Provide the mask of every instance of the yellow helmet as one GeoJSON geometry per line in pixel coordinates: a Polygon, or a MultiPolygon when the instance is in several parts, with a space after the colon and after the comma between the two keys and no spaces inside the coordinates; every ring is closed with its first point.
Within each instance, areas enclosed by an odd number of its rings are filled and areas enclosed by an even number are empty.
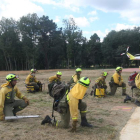
{"type": "Polygon", "coordinates": [[[83,70],[81,68],[77,68],[76,71],[77,72],[81,72],[83,70]]]}
{"type": "Polygon", "coordinates": [[[18,76],[17,76],[14,74],[9,74],[6,76],[6,80],[10,82],[14,80],[18,80],[19,79],[18,76]]]}
{"type": "Polygon", "coordinates": [[[57,74],[58,75],[62,75],[62,72],[58,71],[57,74]]]}
{"type": "Polygon", "coordinates": [[[77,82],[80,84],[86,87],[89,87],[91,80],[87,77],[83,77],[77,82]]]}
{"type": "Polygon", "coordinates": [[[118,71],[122,71],[123,68],[121,67],[117,67],[116,69],[117,73],[118,71]]]}
{"type": "Polygon", "coordinates": [[[31,69],[31,72],[34,73],[38,70],[35,69],[31,69]]]}
{"type": "Polygon", "coordinates": [[[101,75],[101,76],[105,76],[105,77],[109,74],[107,72],[103,72],[101,75]]]}

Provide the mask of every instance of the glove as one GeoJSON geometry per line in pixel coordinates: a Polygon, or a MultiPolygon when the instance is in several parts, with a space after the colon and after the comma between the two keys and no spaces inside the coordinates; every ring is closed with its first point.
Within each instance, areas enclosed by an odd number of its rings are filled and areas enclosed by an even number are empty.
{"type": "Polygon", "coordinates": [[[0,121],[4,121],[5,119],[5,115],[3,114],[4,115],[0,115],[0,121]]]}
{"type": "Polygon", "coordinates": [[[72,130],[71,128],[70,132],[76,132],[76,130],[77,122],[79,121],[75,120],[72,122],[72,130]]]}
{"type": "Polygon", "coordinates": [[[29,105],[29,101],[25,96],[21,99],[23,99],[27,105],[29,105]]]}

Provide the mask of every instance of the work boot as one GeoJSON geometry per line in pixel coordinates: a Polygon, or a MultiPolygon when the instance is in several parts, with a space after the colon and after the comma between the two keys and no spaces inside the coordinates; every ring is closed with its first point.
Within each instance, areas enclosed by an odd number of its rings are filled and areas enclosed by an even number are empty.
{"type": "Polygon", "coordinates": [[[89,124],[87,121],[86,117],[84,116],[85,117],[81,117],[81,126],[84,127],[93,127],[93,125],[89,124]]]}
{"type": "Polygon", "coordinates": [[[122,96],[126,96],[127,94],[126,93],[122,93],[122,96]]]}
{"type": "Polygon", "coordinates": [[[140,102],[137,100],[135,100],[134,104],[137,104],[135,105],[140,106],[140,102]]]}
{"type": "Polygon", "coordinates": [[[41,125],[44,125],[46,123],[52,124],[51,120],[53,120],[47,115],[43,121],[42,120],[41,125]]]}
{"type": "Polygon", "coordinates": [[[77,122],[79,121],[75,120],[72,122],[72,127],[70,131],[68,132],[76,132],[76,130],[77,122]]]}
{"type": "Polygon", "coordinates": [[[128,95],[127,94],[125,100],[124,98],[124,103],[126,103],[126,101],[131,101],[131,97],[128,95]]]}

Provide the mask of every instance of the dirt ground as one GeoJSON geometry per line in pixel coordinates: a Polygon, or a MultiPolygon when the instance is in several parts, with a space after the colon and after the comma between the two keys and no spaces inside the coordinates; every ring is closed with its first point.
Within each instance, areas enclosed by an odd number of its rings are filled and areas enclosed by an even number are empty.
{"type": "MultiPolygon", "coordinates": [[[[0,85],[5,83],[5,76],[9,73],[14,73],[19,75],[21,81],[17,85],[19,89],[30,101],[30,105],[22,111],[16,114],[19,115],[35,115],[39,114],[41,117],[37,118],[22,119],[11,122],[3,121],[5,122],[0,122],[0,140],[34,140],[62,140],[60,139],[67,140],[119,140],[120,132],[127,122],[134,111],[136,107],[135,105],[129,102],[124,104],[123,101],[125,97],[121,95],[123,89],[119,88],[114,96],[108,96],[104,98],[96,98],[89,95],[96,79],[100,76],[101,72],[106,71],[109,73],[108,77],[106,78],[107,86],[114,71],[116,70],[111,69],[101,70],[83,70],[81,76],[85,76],[90,78],[92,82],[88,90],[87,91],[88,95],[82,100],[87,103],[88,109],[87,118],[90,123],[95,127],[91,128],[84,128],[80,126],[80,115],[78,124],[77,133],[69,133],[70,128],[68,129],[55,128],[49,125],[41,126],[41,122],[47,114],[51,116],[53,99],[47,93],[47,86],[49,77],[55,75],[57,70],[43,70],[39,71],[36,75],[37,79],[43,83],[46,83],[43,92],[39,92],[34,94],[32,93],[27,93],[24,83],[25,79],[29,72],[30,71],[16,71],[10,72],[4,71],[0,71],[0,85]]],[[[134,71],[134,69],[129,70],[124,69],[122,74],[123,78],[126,83],[127,87],[127,94],[131,95],[131,90],[127,83],[128,76],[134,71]]],[[[75,73],[74,70],[62,70],[62,81],[68,82],[71,78],[71,76],[75,73]]],[[[60,120],[59,114],[55,111],[56,120],[60,120]]],[[[108,87],[108,91],[110,91],[109,86],[108,87]]],[[[135,70],[139,71],[139,69],[135,70]]]]}

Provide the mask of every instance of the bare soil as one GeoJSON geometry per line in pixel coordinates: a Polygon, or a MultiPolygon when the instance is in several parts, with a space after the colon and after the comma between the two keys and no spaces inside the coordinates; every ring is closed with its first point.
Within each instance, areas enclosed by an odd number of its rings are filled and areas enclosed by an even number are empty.
{"type": "MultiPolygon", "coordinates": [[[[124,104],[123,101],[125,97],[121,95],[122,93],[122,89],[118,88],[115,96],[108,96],[104,98],[96,98],[89,95],[95,82],[96,78],[98,78],[103,70],[83,70],[81,76],[85,76],[90,78],[92,82],[88,90],[87,91],[88,95],[82,100],[87,103],[88,110],[87,117],[88,121],[95,127],[91,128],[84,128],[80,126],[80,113],[79,116],[79,121],[77,131],[77,133],[69,133],[70,128],[68,129],[56,128],[52,126],[48,125],[42,126],[41,122],[47,114],[51,116],[53,99],[47,94],[48,88],[47,90],[48,78],[56,74],[57,70],[40,70],[36,75],[37,79],[43,83],[46,83],[43,92],[39,92],[34,94],[32,93],[27,93],[24,83],[25,79],[29,72],[30,71],[0,71],[0,85],[5,83],[5,78],[7,74],[12,73],[18,74],[20,78],[20,82],[17,85],[19,89],[30,101],[30,105],[26,108],[18,113],[16,115],[35,115],[39,114],[41,117],[37,118],[22,119],[11,122],[5,121],[0,123],[0,140],[34,140],[62,140],[60,139],[67,140],[119,140],[120,132],[127,122],[134,111],[136,107],[135,105],[129,102],[124,104]],[[131,108],[130,110],[126,110],[125,108],[131,108]],[[123,105],[124,109],[120,109],[123,105]]],[[[68,82],[71,78],[71,76],[76,72],[73,70],[61,70],[63,75],[62,76],[62,81],[68,82]]],[[[127,83],[128,76],[135,70],[132,69],[128,71],[124,69],[122,74],[124,81],[127,85],[127,94],[131,95],[131,90],[127,83]]],[[[107,85],[111,77],[115,70],[111,69],[105,69],[109,74],[106,79],[107,85]]],[[[55,111],[56,120],[60,120],[59,114],[55,111]]],[[[108,87],[108,91],[110,91],[109,86],[108,87]]]]}

